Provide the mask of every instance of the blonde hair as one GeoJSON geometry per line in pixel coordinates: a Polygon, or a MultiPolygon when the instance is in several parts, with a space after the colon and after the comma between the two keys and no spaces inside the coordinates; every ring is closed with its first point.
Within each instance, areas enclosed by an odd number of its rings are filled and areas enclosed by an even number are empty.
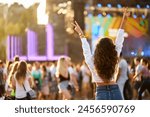
{"type": "Polygon", "coordinates": [[[9,86],[12,87],[12,78],[14,78],[14,74],[17,70],[18,64],[18,62],[14,62],[11,67],[11,69],[8,76],[8,80],[7,81],[9,86]]]}
{"type": "Polygon", "coordinates": [[[62,57],[58,60],[57,65],[56,71],[56,75],[58,78],[60,74],[61,75],[65,77],[69,76],[68,75],[68,65],[66,59],[67,58],[62,57]]]}

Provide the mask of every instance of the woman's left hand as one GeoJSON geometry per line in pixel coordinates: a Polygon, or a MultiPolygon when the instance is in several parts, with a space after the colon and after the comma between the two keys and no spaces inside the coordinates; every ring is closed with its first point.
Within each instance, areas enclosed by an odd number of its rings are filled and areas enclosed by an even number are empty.
{"type": "Polygon", "coordinates": [[[76,21],[74,21],[76,22],[71,24],[75,27],[74,29],[78,34],[80,36],[84,35],[82,30],[76,21]]]}

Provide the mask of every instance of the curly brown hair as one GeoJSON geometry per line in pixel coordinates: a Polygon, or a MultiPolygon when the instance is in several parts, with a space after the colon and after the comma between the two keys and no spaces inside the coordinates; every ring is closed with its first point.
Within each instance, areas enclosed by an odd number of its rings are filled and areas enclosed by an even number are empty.
{"type": "Polygon", "coordinates": [[[115,69],[118,59],[117,55],[117,51],[115,50],[115,46],[112,41],[111,39],[106,37],[107,38],[104,38],[100,39],[100,40],[97,44],[94,55],[94,63],[96,70],[98,74],[102,79],[105,82],[109,82],[112,78],[115,71],[115,69]]]}

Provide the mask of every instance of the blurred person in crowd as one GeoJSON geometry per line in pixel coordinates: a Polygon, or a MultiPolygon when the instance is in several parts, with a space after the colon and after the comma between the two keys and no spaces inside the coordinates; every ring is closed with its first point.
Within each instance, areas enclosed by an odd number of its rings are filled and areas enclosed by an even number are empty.
{"type": "Polygon", "coordinates": [[[49,91],[50,93],[49,88],[49,81],[46,67],[44,64],[42,67],[42,94],[43,98],[47,100],[49,96],[49,91]]]}
{"type": "Polygon", "coordinates": [[[133,99],[137,99],[138,94],[138,90],[140,87],[142,82],[141,79],[141,74],[139,74],[142,70],[142,64],[140,62],[141,59],[138,57],[134,59],[134,62],[136,66],[135,69],[135,74],[133,78],[133,86],[134,84],[133,93],[133,99]]]}
{"type": "Polygon", "coordinates": [[[50,69],[52,80],[55,80],[56,79],[56,75],[55,77],[56,73],[56,69],[57,63],[56,61],[53,61],[51,66],[50,69]]]}
{"type": "Polygon", "coordinates": [[[56,73],[56,77],[57,77],[59,81],[58,85],[59,91],[62,95],[62,99],[64,100],[68,100],[71,99],[71,95],[68,89],[70,77],[70,75],[68,71],[68,59],[67,61],[65,57],[61,57],[61,59],[60,57],[57,64],[56,73]]]}
{"type": "Polygon", "coordinates": [[[19,62],[20,60],[19,56],[17,54],[14,58],[14,62],[19,62]]]}
{"type": "Polygon", "coordinates": [[[34,79],[32,75],[32,64],[28,63],[27,66],[27,74],[29,78],[30,76],[31,80],[31,87],[34,88],[35,88],[35,84],[34,79]]]}
{"type": "Polygon", "coordinates": [[[13,62],[10,62],[8,61],[5,68],[6,74],[7,79],[6,77],[5,90],[7,94],[7,90],[9,83],[8,85],[9,77],[10,72],[11,73],[13,66],[13,62]]]}
{"type": "Polygon", "coordinates": [[[6,94],[7,98],[14,99],[15,99],[15,90],[13,88],[12,82],[14,78],[14,74],[16,73],[19,62],[14,62],[12,65],[11,71],[10,72],[8,76],[8,78],[5,85],[6,85],[5,89],[6,87],[5,91],[6,89],[6,94]]]}
{"type": "Polygon", "coordinates": [[[128,75],[128,79],[125,83],[124,90],[123,94],[124,92],[124,98],[125,100],[129,100],[133,99],[133,82],[132,84],[134,73],[135,75],[135,68],[134,61],[131,59],[127,61],[128,64],[127,77],[128,75]]]}
{"type": "Polygon", "coordinates": [[[24,61],[20,61],[18,65],[17,72],[15,74],[13,79],[12,80],[12,84],[15,91],[15,96],[16,100],[27,100],[27,93],[25,93],[31,90],[30,86],[31,82],[31,80],[28,76],[27,78],[27,63],[24,61]]]}
{"type": "Polygon", "coordinates": [[[42,97],[41,92],[42,78],[41,80],[42,76],[42,75],[40,67],[40,63],[39,62],[35,62],[35,68],[32,69],[32,73],[31,73],[34,79],[35,88],[38,94],[38,99],[41,99],[41,95],[42,97]]]}
{"type": "Polygon", "coordinates": [[[122,20],[119,31],[118,32],[116,40],[114,45],[111,39],[106,37],[99,40],[99,41],[96,46],[95,52],[94,53],[94,57],[91,53],[90,47],[79,25],[78,25],[76,21],[74,25],[75,26],[75,30],[79,35],[81,39],[84,57],[85,57],[85,60],[92,74],[92,77],[97,86],[96,89],[96,99],[99,100],[122,100],[122,96],[121,95],[120,90],[116,82],[116,79],[113,77],[116,70],[116,66],[117,64],[118,58],[122,49],[124,38],[124,30],[120,28],[122,28],[125,17],[130,14],[127,11],[127,7],[124,11],[122,20]]]}
{"type": "Polygon", "coordinates": [[[58,86],[57,88],[58,82],[56,76],[56,72],[57,62],[56,61],[52,61],[52,64],[50,68],[51,78],[50,91],[50,97],[52,100],[57,99],[58,99],[58,94],[59,96],[58,90],[58,86]]]}
{"type": "Polygon", "coordinates": [[[48,72],[50,72],[50,69],[52,65],[52,62],[47,61],[45,64],[47,71],[48,72]]]}
{"type": "Polygon", "coordinates": [[[76,66],[77,78],[79,89],[79,95],[81,98],[82,90],[82,82],[83,78],[81,68],[81,64],[77,64],[76,66]]]}
{"type": "Polygon", "coordinates": [[[70,89],[72,96],[73,99],[75,96],[75,91],[78,91],[79,89],[77,79],[77,74],[71,61],[71,58],[70,57],[66,57],[66,59],[68,63],[68,71],[70,75],[70,80],[68,89],[69,88],[70,89]]]}
{"type": "Polygon", "coordinates": [[[29,72],[31,75],[32,69],[32,64],[28,63],[27,66],[29,72]]]}
{"type": "Polygon", "coordinates": [[[142,69],[140,72],[137,72],[139,73],[134,76],[134,79],[136,79],[136,77],[141,76],[142,80],[142,82],[138,92],[138,99],[141,100],[142,99],[142,95],[145,90],[147,89],[149,92],[150,94],[150,73],[148,67],[148,63],[147,59],[143,58],[145,59],[141,59],[142,69]]]}
{"type": "Polygon", "coordinates": [[[130,76],[131,80],[135,74],[135,64],[133,59],[130,59],[129,63],[128,64],[128,68],[130,76]]]}
{"type": "Polygon", "coordinates": [[[11,72],[11,65],[14,63],[11,61],[7,61],[6,68],[6,72],[8,77],[10,70],[11,72]]]}
{"type": "Polygon", "coordinates": [[[3,95],[5,95],[5,91],[2,89],[4,89],[0,84],[0,100],[5,100],[5,96],[3,95]]]}
{"type": "Polygon", "coordinates": [[[128,73],[128,65],[125,59],[123,58],[122,53],[120,53],[119,64],[118,65],[119,67],[117,77],[117,82],[121,92],[123,98],[124,98],[123,89],[124,91],[125,82],[126,82],[128,78],[127,73],[128,75],[127,71],[128,73]]]}
{"type": "Polygon", "coordinates": [[[3,100],[4,99],[5,89],[5,79],[6,81],[4,74],[3,62],[0,60],[0,100],[3,100]]]}
{"type": "Polygon", "coordinates": [[[7,75],[5,67],[5,63],[1,60],[0,61],[0,71],[2,72],[4,81],[6,81],[7,77],[7,75]]]}
{"type": "Polygon", "coordinates": [[[90,88],[90,81],[89,83],[90,79],[90,74],[91,76],[90,71],[88,68],[88,67],[84,61],[81,67],[82,76],[83,78],[82,83],[82,87],[84,99],[88,99],[88,95],[90,88]]]}

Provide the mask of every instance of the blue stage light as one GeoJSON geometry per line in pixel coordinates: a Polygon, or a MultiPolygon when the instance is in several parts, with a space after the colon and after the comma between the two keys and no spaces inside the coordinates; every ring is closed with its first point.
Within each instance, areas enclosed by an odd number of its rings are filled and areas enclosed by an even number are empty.
{"type": "Polygon", "coordinates": [[[107,14],[107,17],[110,18],[112,16],[109,14],[107,14]]]}
{"type": "Polygon", "coordinates": [[[150,6],[150,5],[146,5],[146,9],[147,7],[149,10],[150,6]]]}
{"type": "Polygon", "coordinates": [[[142,17],[144,19],[147,17],[143,14],[142,17]]]}
{"type": "Polygon", "coordinates": [[[141,8],[139,4],[137,4],[137,8],[141,8]]]}
{"type": "Polygon", "coordinates": [[[98,14],[98,17],[101,18],[102,16],[102,14],[98,14]]]}
{"type": "Polygon", "coordinates": [[[137,17],[136,13],[135,15],[134,13],[133,18],[135,18],[136,20],[137,17]]]}
{"type": "Polygon", "coordinates": [[[144,52],[143,50],[141,53],[141,54],[143,57],[145,53],[144,52]]]}
{"type": "Polygon", "coordinates": [[[97,7],[101,8],[102,6],[102,4],[97,4],[97,7]]]}
{"type": "Polygon", "coordinates": [[[107,4],[107,7],[110,8],[113,6],[111,4],[107,4]]]}
{"type": "Polygon", "coordinates": [[[121,4],[117,4],[118,9],[119,8],[122,8],[122,5],[121,4]]]}

